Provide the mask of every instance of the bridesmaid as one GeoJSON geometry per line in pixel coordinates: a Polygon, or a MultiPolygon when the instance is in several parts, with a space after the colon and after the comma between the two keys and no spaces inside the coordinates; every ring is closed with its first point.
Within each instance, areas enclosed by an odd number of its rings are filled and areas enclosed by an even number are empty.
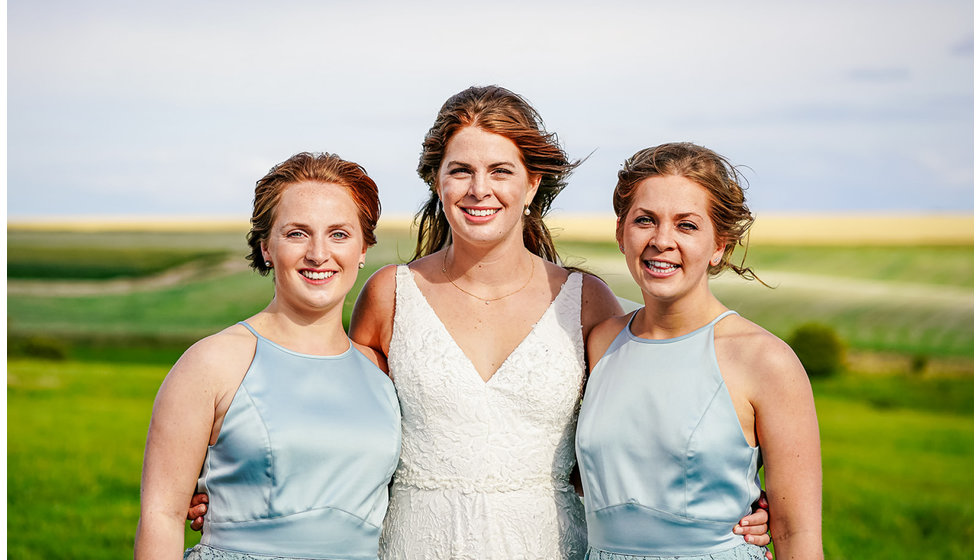
{"type": "Polygon", "coordinates": [[[156,398],[147,440],[141,486],[141,514],[135,542],[135,558],[181,559],[187,505],[195,486],[211,498],[201,543],[185,553],[186,559],[241,560],[263,557],[365,560],[377,558],[381,523],[388,503],[388,485],[400,452],[400,416],[393,386],[380,367],[384,367],[383,356],[348,339],[342,324],[343,303],[364,261],[380,211],[376,185],[359,165],[334,156],[300,153],[278,165],[256,183],[252,227],[248,237],[251,266],[261,274],[274,273],[275,293],[265,310],[193,345],[169,372],[156,398]]]}
{"type": "Polygon", "coordinates": [[[645,306],[635,312],[606,320],[593,330],[588,340],[591,373],[578,423],[577,451],[584,483],[590,559],[610,560],[673,557],[721,560],[761,558],[765,549],[747,544],[731,532],[731,524],[749,512],[760,494],[758,471],[763,462],[776,558],[821,558],[821,471],[817,419],[808,377],[792,350],[778,338],[727,308],[712,295],[707,278],[728,269],[751,280],[754,273],[729,261],[752,221],[736,171],[724,158],[705,148],[681,142],[642,150],[626,161],[614,193],[618,243],[630,271],[642,292],[645,306]]]}

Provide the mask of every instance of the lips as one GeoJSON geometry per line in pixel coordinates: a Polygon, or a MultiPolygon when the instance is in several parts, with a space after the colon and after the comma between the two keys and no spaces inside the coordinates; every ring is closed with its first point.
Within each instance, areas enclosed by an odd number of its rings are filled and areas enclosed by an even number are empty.
{"type": "Polygon", "coordinates": [[[644,260],[643,263],[647,269],[656,274],[667,274],[672,272],[681,268],[680,265],[659,260],[644,260]]]}
{"type": "Polygon", "coordinates": [[[488,209],[466,208],[464,207],[460,209],[465,213],[472,216],[477,217],[486,217],[491,216],[499,212],[500,208],[494,209],[488,209]]]}
{"type": "Polygon", "coordinates": [[[300,274],[307,278],[311,280],[325,280],[331,277],[335,274],[335,271],[323,271],[305,270],[301,270],[300,274]]]}

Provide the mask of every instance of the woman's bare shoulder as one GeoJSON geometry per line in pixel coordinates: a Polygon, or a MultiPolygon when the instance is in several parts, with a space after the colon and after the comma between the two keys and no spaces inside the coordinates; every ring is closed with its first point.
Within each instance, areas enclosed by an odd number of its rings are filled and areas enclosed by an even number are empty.
{"type": "Polygon", "coordinates": [[[591,331],[588,337],[586,345],[586,351],[590,370],[594,367],[606,352],[611,344],[627,324],[632,314],[628,313],[610,317],[598,323],[591,331]]]}
{"type": "Polygon", "coordinates": [[[721,357],[727,357],[740,367],[751,371],[754,377],[770,382],[787,375],[795,376],[801,374],[806,375],[795,353],[786,342],[759,325],[738,315],[732,315],[719,322],[715,329],[716,343],[720,345],[721,357]]]}
{"type": "Polygon", "coordinates": [[[256,341],[255,336],[239,323],[200,340],[187,349],[177,363],[197,369],[203,369],[202,374],[206,374],[231,368],[242,363],[249,364],[254,356],[256,341]]]}

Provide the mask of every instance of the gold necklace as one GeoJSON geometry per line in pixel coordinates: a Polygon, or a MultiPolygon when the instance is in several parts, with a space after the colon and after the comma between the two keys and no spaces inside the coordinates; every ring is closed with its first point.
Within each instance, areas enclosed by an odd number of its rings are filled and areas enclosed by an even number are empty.
{"type": "Polygon", "coordinates": [[[533,257],[529,256],[529,260],[531,261],[530,274],[526,282],[518,289],[498,297],[488,299],[477,295],[464,289],[455,283],[449,274],[446,267],[448,256],[448,247],[445,253],[442,266],[442,271],[449,282],[458,290],[474,298],[484,302],[488,306],[490,302],[503,299],[513,295],[521,291],[528,286],[532,279],[534,270],[533,257]]]}

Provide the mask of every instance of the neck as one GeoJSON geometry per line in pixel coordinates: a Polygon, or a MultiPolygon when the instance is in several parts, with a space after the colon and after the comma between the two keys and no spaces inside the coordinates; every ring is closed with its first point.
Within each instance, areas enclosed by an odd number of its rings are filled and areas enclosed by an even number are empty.
{"type": "Polygon", "coordinates": [[[454,279],[462,278],[475,284],[482,284],[492,287],[523,282],[530,271],[529,263],[533,263],[530,253],[524,246],[521,238],[489,246],[481,246],[454,241],[446,250],[445,260],[447,273],[454,279]]]}
{"type": "Polygon", "coordinates": [[[344,352],[349,346],[349,340],[343,328],[342,319],[342,306],[338,305],[328,310],[312,312],[300,312],[290,309],[274,297],[271,303],[262,311],[249,319],[249,323],[264,336],[291,350],[303,353],[318,355],[334,355],[344,352]]]}
{"type": "Polygon", "coordinates": [[[654,298],[644,294],[644,308],[637,313],[633,321],[631,331],[638,336],[654,339],[666,339],[678,337],[693,331],[708,323],[727,309],[705,286],[704,290],[680,299],[666,301],[654,298]]]}

